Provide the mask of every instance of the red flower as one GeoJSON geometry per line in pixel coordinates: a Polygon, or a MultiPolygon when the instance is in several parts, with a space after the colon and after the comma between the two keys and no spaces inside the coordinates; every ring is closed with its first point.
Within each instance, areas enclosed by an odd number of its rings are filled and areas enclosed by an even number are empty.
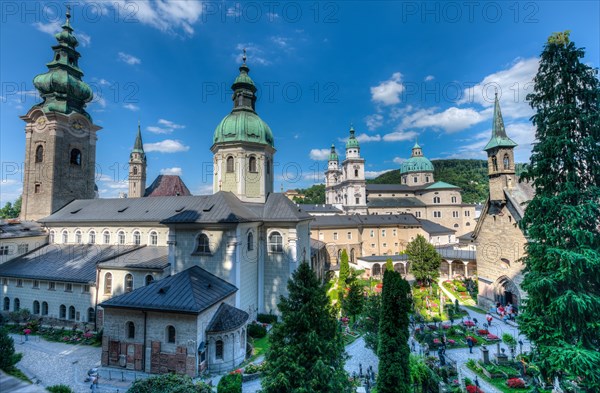
{"type": "Polygon", "coordinates": [[[524,388],[525,386],[525,381],[520,378],[511,378],[507,380],[507,385],[511,388],[524,388]]]}
{"type": "Polygon", "coordinates": [[[435,338],[434,340],[433,338],[433,343],[435,344],[439,344],[441,343],[439,339],[435,338]]]}
{"type": "Polygon", "coordinates": [[[481,329],[477,330],[477,333],[481,335],[485,335],[489,334],[489,331],[486,329],[481,329]]]}
{"type": "Polygon", "coordinates": [[[448,343],[452,345],[455,344],[455,340],[450,339],[449,338],[448,343]]]}
{"type": "Polygon", "coordinates": [[[481,389],[473,385],[467,385],[466,388],[467,392],[470,393],[484,393],[481,389]]]}
{"type": "Polygon", "coordinates": [[[490,334],[487,335],[487,339],[490,340],[498,340],[499,338],[499,337],[495,335],[490,333],[490,334]]]}
{"type": "Polygon", "coordinates": [[[467,320],[468,321],[464,321],[464,325],[470,327],[475,326],[475,323],[473,321],[467,320]]]}

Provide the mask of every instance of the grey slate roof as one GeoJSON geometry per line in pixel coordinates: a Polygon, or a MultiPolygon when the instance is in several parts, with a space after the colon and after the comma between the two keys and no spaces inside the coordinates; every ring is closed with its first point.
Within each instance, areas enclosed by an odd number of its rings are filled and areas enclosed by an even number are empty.
{"type": "Polygon", "coordinates": [[[533,187],[532,183],[523,181],[524,182],[519,182],[517,178],[517,181],[513,189],[509,190],[504,190],[505,195],[506,195],[509,202],[508,207],[511,213],[517,222],[521,220],[524,215],[524,212],[527,205],[533,198],[535,195],[535,191],[533,187]]]}
{"type": "Polygon", "coordinates": [[[47,234],[46,233],[41,226],[41,225],[34,221],[30,221],[8,220],[0,219],[0,239],[20,238],[25,237],[43,236],[47,234]]]}
{"type": "Polygon", "coordinates": [[[282,194],[270,193],[265,204],[248,203],[240,201],[233,193],[221,191],[211,195],[199,196],[174,196],[143,198],[93,199],[83,200],[76,200],[53,214],[38,221],[48,224],[67,222],[71,223],[92,222],[160,222],[165,224],[182,223],[235,223],[255,221],[300,221],[312,218],[282,194]]]}
{"type": "Polygon", "coordinates": [[[421,226],[420,222],[411,214],[400,214],[396,215],[346,215],[324,216],[313,216],[314,220],[311,223],[311,228],[330,228],[354,226],[354,227],[365,226],[392,226],[396,225],[421,226]]]}
{"type": "Polygon", "coordinates": [[[25,255],[0,265],[0,276],[42,280],[82,283],[96,283],[96,264],[127,253],[139,248],[139,246],[107,245],[96,245],[70,244],[66,245],[50,244],[32,251],[25,255]]]}
{"type": "Polygon", "coordinates": [[[426,188],[426,185],[422,186],[411,186],[400,184],[371,184],[367,183],[366,186],[367,193],[382,192],[413,192],[422,189],[426,188]]]}
{"type": "Polygon", "coordinates": [[[466,241],[470,241],[472,240],[473,232],[474,231],[472,231],[458,237],[459,240],[466,241]]]}
{"type": "Polygon", "coordinates": [[[343,211],[330,204],[299,204],[299,208],[300,207],[305,211],[309,213],[328,213],[339,214],[343,213],[343,211]]]}
{"type": "MultiPolygon", "coordinates": [[[[452,260],[460,259],[461,260],[475,260],[475,256],[476,252],[468,250],[456,250],[452,248],[436,248],[436,250],[443,259],[452,260]]],[[[409,260],[408,255],[404,254],[403,255],[375,256],[365,256],[357,258],[366,262],[385,262],[389,259],[392,259],[393,262],[405,261],[409,260]]]]}
{"type": "Polygon", "coordinates": [[[126,269],[162,270],[169,266],[168,257],[168,247],[142,246],[142,247],[128,253],[119,255],[115,257],[99,263],[98,266],[101,268],[126,269]]]}
{"type": "Polygon", "coordinates": [[[237,329],[246,324],[249,318],[249,314],[226,303],[222,303],[211,320],[206,330],[207,333],[218,333],[225,332],[237,329]]]}
{"type": "Polygon", "coordinates": [[[452,229],[445,227],[441,225],[428,220],[423,219],[419,219],[422,225],[423,230],[424,230],[428,233],[433,235],[442,234],[451,234],[457,232],[453,229],[452,229]]]}
{"type": "Polygon", "coordinates": [[[194,266],[174,275],[157,281],[128,293],[114,297],[100,304],[103,308],[119,308],[173,312],[192,314],[198,314],[236,292],[237,288],[233,285],[197,266],[194,266]]]}
{"type": "Polygon", "coordinates": [[[414,197],[382,197],[380,198],[372,198],[368,200],[367,204],[369,208],[392,207],[423,207],[427,205],[418,199],[414,197]]]}

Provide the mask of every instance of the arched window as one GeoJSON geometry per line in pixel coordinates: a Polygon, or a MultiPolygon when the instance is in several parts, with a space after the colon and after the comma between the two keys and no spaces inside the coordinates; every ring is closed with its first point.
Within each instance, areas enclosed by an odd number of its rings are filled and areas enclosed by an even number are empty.
{"type": "Polygon", "coordinates": [[[454,203],[458,202],[457,201],[457,197],[456,196],[452,196],[451,198],[451,202],[454,203]]]}
{"type": "Polygon", "coordinates": [[[88,243],[91,244],[95,244],[96,242],[96,234],[93,230],[89,232],[88,237],[88,243]]]}
{"type": "Polygon", "coordinates": [[[355,250],[353,247],[350,252],[350,262],[354,263],[355,257],[355,250]]]}
{"type": "Polygon", "coordinates": [[[80,166],[81,164],[81,154],[80,150],[76,149],[72,149],[70,155],[70,163],[74,165],[80,166]]]}
{"type": "Polygon", "coordinates": [[[42,302],[41,314],[44,315],[48,315],[48,311],[49,307],[48,308],[48,303],[44,301],[45,302],[42,302]]]}
{"type": "Polygon", "coordinates": [[[145,280],[145,285],[147,285],[151,284],[154,280],[153,276],[151,274],[147,274],[149,275],[146,275],[145,280]]]}
{"type": "Polygon", "coordinates": [[[342,254],[342,250],[340,249],[338,249],[337,256],[337,260],[338,264],[340,263],[342,254]]]}
{"type": "Polygon", "coordinates": [[[135,245],[140,245],[141,243],[141,235],[139,231],[135,231],[133,234],[133,240],[135,245]]]}
{"type": "Polygon", "coordinates": [[[130,339],[134,339],[135,337],[135,326],[133,322],[132,321],[128,321],[126,324],[127,332],[127,337],[130,339]]]}
{"type": "Polygon", "coordinates": [[[355,169],[354,174],[355,177],[359,177],[359,170],[357,169],[355,169]]]}
{"type": "Polygon", "coordinates": [[[156,231],[152,231],[150,234],[150,245],[155,246],[157,245],[158,236],[156,231]]]}
{"type": "Polygon", "coordinates": [[[224,344],[222,340],[217,340],[215,344],[215,357],[216,359],[223,360],[224,344]]]}
{"type": "Polygon", "coordinates": [[[112,293],[112,274],[110,273],[106,273],[104,277],[104,294],[109,295],[112,293]]]}
{"type": "Polygon", "coordinates": [[[435,196],[433,199],[433,203],[438,204],[441,202],[441,201],[439,196],[435,196]]]}
{"type": "Polygon", "coordinates": [[[254,237],[252,232],[249,232],[247,238],[248,245],[247,243],[247,249],[248,251],[252,251],[254,248],[254,237]]]}
{"type": "Polygon", "coordinates": [[[38,145],[36,149],[35,158],[35,162],[38,163],[42,163],[43,161],[44,152],[42,151],[44,150],[42,145],[38,145]]]}
{"type": "Polygon", "coordinates": [[[32,306],[33,311],[33,314],[40,314],[40,304],[37,300],[33,302],[33,308],[32,306]]]}
{"type": "Polygon", "coordinates": [[[68,241],[68,233],[66,230],[62,232],[62,241],[63,243],[67,243],[68,241]]]}
{"type": "Polygon", "coordinates": [[[206,254],[210,254],[210,248],[209,239],[207,235],[205,234],[200,234],[198,237],[197,244],[196,253],[206,254]]]}
{"type": "Polygon", "coordinates": [[[19,298],[15,298],[14,301],[14,311],[19,311],[20,309],[20,300],[19,298]]]}
{"type": "Polygon", "coordinates": [[[492,156],[492,166],[494,171],[498,171],[498,167],[497,158],[496,156],[492,156]]]}
{"type": "Polygon", "coordinates": [[[228,156],[226,160],[226,172],[229,173],[233,173],[234,171],[234,159],[232,156],[228,156]]]}
{"type": "Polygon", "coordinates": [[[123,231],[119,231],[118,234],[118,244],[123,245],[125,244],[125,232],[123,231]]]}
{"type": "Polygon", "coordinates": [[[4,297],[3,304],[3,310],[5,311],[9,311],[10,309],[10,299],[8,297],[4,297]]]}
{"type": "Polygon", "coordinates": [[[90,307],[87,311],[87,319],[88,323],[95,323],[95,313],[94,308],[90,307]]]}
{"type": "Polygon", "coordinates": [[[75,233],[75,238],[77,239],[75,239],[77,244],[81,244],[82,242],[82,235],[81,231],[77,230],[75,233]]]}
{"type": "Polygon", "coordinates": [[[168,325],[166,330],[167,340],[168,343],[175,343],[176,339],[176,331],[174,326],[170,325],[168,325]]]}
{"type": "Polygon", "coordinates": [[[283,240],[281,234],[278,232],[274,231],[269,235],[268,242],[268,248],[270,252],[275,253],[279,253],[283,252],[283,240]]]}
{"type": "Polygon", "coordinates": [[[125,292],[127,293],[132,291],[133,289],[133,277],[131,274],[127,274],[125,277],[125,292]]]}
{"type": "Polygon", "coordinates": [[[425,182],[428,183],[430,182],[430,180],[429,176],[426,176],[425,178],[425,182]]]}
{"type": "Polygon", "coordinates": [[[49,236],[49,242],[50,244],[54,243],[55,239],[55,233],[54,231],[50,231],[49,236]]]}
{"type": "Polygon", "coordinates": [[[505,170],[506,170],[510,169],[510,165],[509,156],[508,154],[505,154],[503,158],[503,166],[505,170]]]}
{"type": "Polygon", "coordinates": [[[137,175],[138,174],[138,170],[137,166],[134,166],[133,169],[133,175],[137,175]]]}
{"type": "Polygon", "coordinates": [[[110,244],[110,232],[108,231],[104,231],[103,234],[103,243],[106,244],[110,244]]]}
{"type": "Polygon", "coordinates": [[[249,159],[249,172],[255,173],[258,172],[257,167],[257,161],[256,157],[252,156],[249,159]]]}
{"type": "Polygon", "coordinates": [[[76,315],[75,307],[74,306],[70,306],[69,309],[69,320],[74,320],[76,315]]]}
{"type": "Polygon", "coordinates": [[[59,318],[62,319],[66,319],[66,306],[64,305],[60,305],[59,312],[59,318]]]}

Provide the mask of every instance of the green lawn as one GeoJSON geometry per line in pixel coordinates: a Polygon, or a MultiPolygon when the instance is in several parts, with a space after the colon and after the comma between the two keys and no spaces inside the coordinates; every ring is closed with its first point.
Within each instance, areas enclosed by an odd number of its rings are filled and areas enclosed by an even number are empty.
{"type": "Polygon", "coordinates": [[[247,358],[247,362],[251,362],[257,358],[258,357],[265,354],[270,345],[269,340],[269,336],[268,334],[264,337],[259,339],[255,339],[253,343],[254,350],[254,354],[248,359],[247,358]]]}

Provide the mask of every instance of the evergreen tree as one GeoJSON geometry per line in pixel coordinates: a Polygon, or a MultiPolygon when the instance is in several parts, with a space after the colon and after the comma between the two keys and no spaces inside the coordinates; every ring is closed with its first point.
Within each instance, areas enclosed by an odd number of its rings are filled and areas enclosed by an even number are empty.
{"type": "Polygon", "coordinates": [[[339,278],[340,288],[345,289],[347,285],[347,281],[350,275],[350,271],[348,255],[345,249],[343,249],[341,254],[340,261],[340,265],[339,278]]]}
{"type": "Polygon", "coordinates": [[[342,301],[343,308],[346,314],[351,316],[354,323],[357,315],[361,314],[363,309],[364,301],[364,288],[359,281],[355,271],[352,269],[350,276],[348,280],[348,293],[342,301]]]}
{"type": "Polygon", "coordinates": [[[377,378],[377,391],[381,393],[409,393],[411,386],[411,381],[409,361],[410,357],[410,350],[408,345],[409,333],[409,313],[412,307],[411,291],[410,286],[397,272],[387,270],[384,274],[379,331],[379,343],[377,352],[379,359],[379,372],[377,378]]]}
{"type": "Polygon", "coordinates": [[[270,346],[265,357],[269,365],[262,380],[263,393],[310,392],[350,392],[350,385],[344,367],[346,357],[342,333],[327,296],[325,287],[306,263],[301,263],[288,282],[288,297],[282,297],[278,306],[281,313],[281,322],[275,325],[270,336],[270,346]]]}
{"type": "Polygon", "coordinates": [[[377,294],[371,294],[365,301],[363,311],[364,317],[362,322],[365,332],[364,336],[365,346],[377,354],[379,339],[378,330],[379,332],[379,325],[381,310],[381,296],[377,294]]]}
{"type": "Polygon", "coordinates": [[[533,92],[526,97],[536,112],[531,119],[536,128],[536,139],[529,164],[522,177],[532,181],[536,191],[535,197],[529,203],[521,224],[528,238],[525,258],[525,276],[522,286],[528,294],[523,313],[520,317],[520,328],[536,345],[539,351],[542,370],[553,376],[562,372],[581,377],[591,391],[600,391],[600,322],[600,177],[600,89],[596,71],[579,61],[584,57],[584,50],[576,47],[569,39],[569,32],[553,34],[544,46],[533,92]]]}
{"type": "Polygon", "coordinates": [[[435,249],[433,245],[428,242],[422,235],[417,235],[417,237],[407,245],[406,253],[410,262],[410,270],[417,281],[422,281],[428,286],[433,282],[437,280],[439,276],[439,271],[441,263],[441,257],[435,249]]]}
{"type": "Polygon", "coordinates": [[[388,258],[386,261],[386,265],[385,263],[386,270],[394,270],[394,267],[393,262],[391,258],[388,258]]]}

